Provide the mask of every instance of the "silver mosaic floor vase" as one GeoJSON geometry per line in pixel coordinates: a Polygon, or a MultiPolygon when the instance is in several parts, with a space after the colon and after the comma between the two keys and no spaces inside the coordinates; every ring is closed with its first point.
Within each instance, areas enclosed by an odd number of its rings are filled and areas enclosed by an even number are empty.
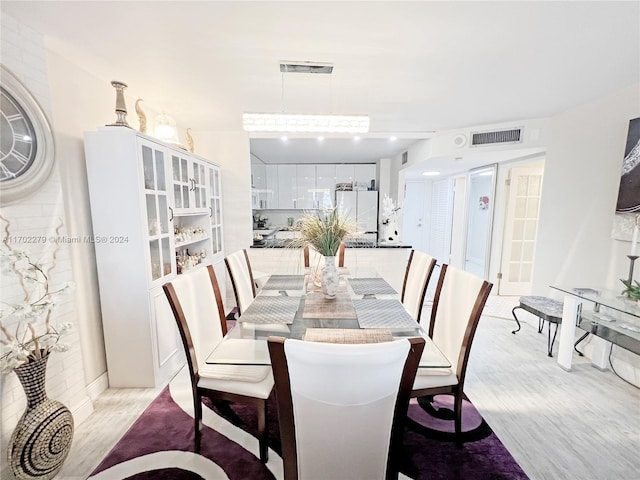
{"type": "Polygon", "coordinates": [[[13,473],[18,480],[47,480],[53,478],[61,468],[70,450],[73,437],[74,425],[72,415],[68,408],[59,401],[48,399],[45,388],[46,368],[49,356],[47,355],[41,359],[20,365],[14,369],[24,389],[27,399],[27,408],[18,423],[12,435],[8,450],[9,461],[13,473]]]}

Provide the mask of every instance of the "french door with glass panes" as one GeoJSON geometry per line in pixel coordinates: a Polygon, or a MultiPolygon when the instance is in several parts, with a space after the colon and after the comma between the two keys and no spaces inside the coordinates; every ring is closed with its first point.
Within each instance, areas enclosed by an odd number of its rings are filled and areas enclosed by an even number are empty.
{"type": "Polygon", "coordinates": [[[509,171],[509,187],[504,236],[501,270],[502,276],[499,289],[499,295],[530,295],[538,222],[543,175],[543,165],[533,166],[514,167],[509,171]]]}

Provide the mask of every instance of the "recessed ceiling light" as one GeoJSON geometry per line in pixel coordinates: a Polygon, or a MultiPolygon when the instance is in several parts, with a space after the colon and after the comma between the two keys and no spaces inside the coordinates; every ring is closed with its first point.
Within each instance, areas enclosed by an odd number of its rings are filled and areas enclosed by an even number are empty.
{"type": "Polygon", "coordinates": [[[324,141],[325,137],[321,136],[320,136],[316,138],[318,139],[317,140],[321,142],[324,141]]]}
{"type": "Polygon", "coordinates": [[[307,132],[324,133],[328,132],[333,133],[365,133],[369,131],[369,115],[338,115],[316,114],[245,113],[243,114],[243,126],[245,131],[254,132],[295,132],[300,133],[307,132]]]}
{"type": "Polygon", "coordinates": [[[391,140],[392,142],[397,140],[397,137],[395,136],[391,136],[390,138],[390,142],[391,140]]]}
{"type": "Polygon", "coordinates": [[[286,136],[282,136],[281,139],[284,143],[285,142],[288,140],[288,137],[286,136]]]}
{"type": "Polygon", "coordinates": [[[440,175],[440,172],[436,171],[426,171],[422,173],[422,175],[427,176],[435,176],[440,175]]]}
{"type": "Polygon", "coordinates": [[[359,136],[355,136],[353,137],[354,141],[358,141],[362,138],[359,136]]]}

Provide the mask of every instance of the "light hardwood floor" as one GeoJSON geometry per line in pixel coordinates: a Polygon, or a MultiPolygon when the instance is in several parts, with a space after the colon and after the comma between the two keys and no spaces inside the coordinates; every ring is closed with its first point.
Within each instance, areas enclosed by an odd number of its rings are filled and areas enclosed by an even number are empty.
{"type": "MultiPolygon", "coordinates": [[[[517,299],[506,297],[490,297],[473,345],[465,391],[502,441],[531,479],[630,480],[638,478],[640,465],[640,391],[617,377],[611,371],[603,372],[592,367],[588,360],[574,355],[574,370],[566,372],[557,366],[555,357],[550,359],[546,353],[546,326],[543,334],[537,334],[537,318],[523,313],[523,329],[515,335],[510,332],[516,327],[510,312],[517,299]]],[[[72,450],[58,479],[77,480],[86,478],[158,392],[151,389],[108,389],[95,404],[96,412],[76,429],[72,450]]]]}

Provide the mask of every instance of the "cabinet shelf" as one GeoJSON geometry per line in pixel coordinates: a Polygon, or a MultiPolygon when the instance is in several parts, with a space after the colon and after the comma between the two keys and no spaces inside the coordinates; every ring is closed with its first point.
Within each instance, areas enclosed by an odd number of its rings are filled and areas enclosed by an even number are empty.
{"type": "Polygon", "coordinates": [[[175,244],[175,248],[178,249],[195,244],[200,242],[207,241],[210,239],[210,235],[206,235],[196,239],[188,240],[190,241],[180,242],[176,242],[175,244]]]}

